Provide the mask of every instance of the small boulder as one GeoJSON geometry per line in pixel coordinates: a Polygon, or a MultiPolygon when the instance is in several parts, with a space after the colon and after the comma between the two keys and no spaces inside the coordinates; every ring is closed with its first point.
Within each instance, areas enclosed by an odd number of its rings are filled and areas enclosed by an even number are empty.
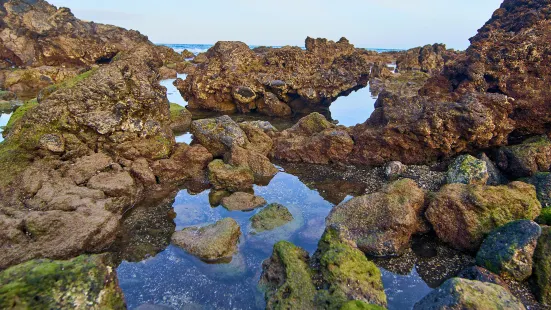
{"type": "Polygon", "coordinates": [[[449,184],[454,183],[470,184],[481,185],[486,185],[489,178],[489,175],[487,167],[486,162],[478,159],[470,155],[462,155],[457,157],[450,166],[447,173],[447,181],[449,184]]]}
{"type": "Polygon", "coordinates": [[[291,116],[292,112],[291,108],[285,103],[279,100],[277,96],[271,92],[266,92],[263,99],[258,102],[258,111],[263,114],[270,116],[277,117],[282,117],[291,116]]]}
{"type": "Polygon", "coordinates": [[[264,122],[256,121],[254,122],[243,122],[238,125],[245,133],[250,143],[247,145],[247,149],[254,151],[263,155],[268,155],[271,150],[273,146],[273,142],[269,134],[277,130],[268,122],[264,122]]]}
{"type": "Polygon", "coordinates": [[[518,310],[525,309],[524,305],[515,297],[502,287],[494,284],[458,278],[453,278],[448,280],[437,289],[431,292],[420,301],[415,304],[413,310],[429,310],[452,309],[503,309],[518,310]]]}
{"type": "Polygon", "coordinates": [[[543,208],[551,207],[551,173],[547,172],[540,172],[529,178],[522,179],[522,181],[531,184],[535,186],[538,199],[541,203],[543,208]]]}
{"type": "Polygon", "coordinates": [[[551,227],[545,225],[542,229],[542,233],[539,239],[534,255],[534,276],[536,289],[536,294],[540,302],[551,307],[551,227]]]}
{"type": "Polygon", "coordinates": [[[495,186],[507,184],[509,181],[497,167],[495,163],[484,153],[480,153],[477,157],[478,159],[483,161],[485,162],[489,177],[487,183],[485,184],[495,186]]]}
{"type": "Polygon", "coordinates": [[[177,104],[171,103],[170,106],[170,117],[171,121],[170,126],[173,131],[180,133],[189,131],[191,125],[192,119],[192,114],[185,108],[177,104]]]}
{"type": "Polygon", "coordinates": [[[381,191],[368,195],[357,197],[333,208],[326,220],[326,225],[340,225],[349,229],[351,239],[355,241],[358,247],[368,255],[379,256],[388,256],[400,254],[408,245],[411,235],[428,230],[421,215],[424,209],[425,194],[412,179],[402,179],[392,183],[381,191]]]}
{"type": "Polygon", "coordinates": [[[225,189],[232,192],[244,191],[252,188],[254,180],[254,174],[249,168],[243,167],[236,167],[226,164],[221,160],[213,160],[208,166],[209,171],[208,176],[210,182],[215,189],[225,189]]]}
{"type": "Polygon", "coordinates": [[[230,218],[225,218],[213,224],[202,227],[188,227],[176,232],[172,236],[172,243],[182,248],[191,254],[198,257],[203,260],[208,261],[231,260],[232,256],[237,250],[237,246],[241,232],[240,228],[237,222],[230,218]]]}
{"type": "Polygon", "coordinates": [[[385,167],[385,176],[387,180],[394,181],[401,177],[404,172],[405,172],[407,168],[405,165],[398,161],[393,161],[388,163],[385,167]]]}
{"type": "Polygon", "coordinates": [[[508,284],[504,281],[497,275],[488,270],[478,266],[472,266],[465,269],[460,272],[457,277],[466,279],[470,280],[474,280],[482,282],[495,284],[503,287],[508,290],[508,284]]]}
{"type": "Polygon", "coordinates": [[[231,152],[226,154],[225,158],[225,162],[233,166],[237,166],[241,167],[248,168],[252,171],[254,175],[255,183],[260,184],[267,184],[271,178],[278,173],[278,169],[274,166],[266,156],[251,150],[244,149],[240,147],[234,147],[231,152]]]}
{"type": "Polygon", "coordinates": [[[272,203],[258,213],[253,216],[250,220],[252,225],[256,232],[260,232],[268,230],[272,230],[276,228],[284,225],[288,223],[294,219],[290,211],[284,206],[276,203],[272,203]]]}
{"type": "Polygon", "coordinates": [[[536,196],[535,188],[531,185],[520,182],[512,182],[505,186],[492,186],[470,185],[456,183],[443,186],[432,198],[425,215],[433,227],[438,237],[457,249],[475,251],[479,248],[486,235],[496,228],[519,219],[534,219],[541,213],[541,206],[536,196]]]}
{"type": "Polygon", "coordinates": [[[236,192],[227,197],[222,198],[221,201],[222,206],[231,211],[249,211],[257,208],[262,206],[266,204],[266,200],[264,198],[247,193],[241,192],[236,192]]]}
{"type": "Polygon", "coordinates": [[[476,257],[477,264],[497,274],[510,276],[516,280],[521,282],[527,279],[532,273],[532,260],[539,236],[541,235],[541,228],[537,223],[527,220],[520,220],[505,225],[492,231],[484,241],[476,257]]]}
{"type": "Polygon", "coordinates": [[[272,256],[263,262],[262,266],[263,270],[260,280],[259,285],[265,289],[266,309],[315,309],[314,304],[314,298],[316,293],[316,289],[312,281],[311,274],[309,267],[309,255],[307,251],[286,241],[279,241],[274,246],[272,256]]]}
{"type": "Polygon", "coordinates": [[[549,172],[551,164],[551,142],[547,136],[540,136],[526,139],[522,144],[502,147],[498,151],[497,162],[499,167],[513,177],[517,178],[524,177],[528,177],[532,176],[538,172],[549,172]]]}
{"type": "Polygon", "coordinates": [[[0,308],[5,309],[126,309],[123,293],[119,287],[115,270],[106,264],[101,256],[91,255],[93,256],[83,255],[70,260],[62,261],[44,259],[34,260],[8,268],[0,273],[0,308]]]}
{"type": "Polygon", "coordinates": [[[191,124],[191,132],[196,140],[211,152],[215,158],[223,155],[235,146],[245,147],[248,142],[247,136],[237,123],[228,116],[225,115],[220,117],[212,119],[204,119],[193,121],[191,124]]]}

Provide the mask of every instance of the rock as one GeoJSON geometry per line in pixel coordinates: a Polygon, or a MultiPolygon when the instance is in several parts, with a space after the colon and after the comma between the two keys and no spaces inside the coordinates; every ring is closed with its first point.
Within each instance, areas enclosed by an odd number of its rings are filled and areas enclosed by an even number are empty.
{"type": "Polygon", "coordinates": [[[457,183],[479,185],[486,185],[489,178],[488,170],[485,162],[474,157],[470,155],[462,155],[457,157],[450,166],[447,173],[447,181],[449,184],[453,183],[457,183]]]}
{"type": "MultiPolygon", "coordinates": [[[[125,202],[123,203],[118,203],[126,206],[132,205],[134,201],[137,201],[138,196],[141,192],[141,188],[137,187],[133,178],[129,172],[123,171],[125,172],[103,172],[91,177],[87,184],[88,188],[102,191],[108,196],[112,197],[125,202]]],[[[122,214],[125,210],[125,208],[117,210],[107,207],[110,211],[122,214]]]]}
{"type": "Polygon", "coordinates": [[[392,183],[381,191],[368,195],[357,197],[333,208],[326,220],[326,226],[338,225],[349,229],[351,239],[355,241],[360,249],[370,256],[387,256],[398,255],[408,246],[410,238],[413,234],[426,231],[426,226],[422,217],[424,209],[425,194],[412,179],[403,179],[392,183]]]}
{"type": "Polygon", "coordinates": [[[513,182],[506,186],[482,186],[478,185],[452,184],[446,185],[433,197],[425,214],[440,239],[448,243],[453,247],[462,250],[476,251],[479,247],[487,234],[497,228],[517,219],[534,219],[541,213],[541,205],[537,199],[534,187],[523,182],[513,182]]]}
{"type": "Polygon", "coordinates": [[[191,126],[192,118],[192,114],[185,108],[171,102],[170,107],[170,115],[171,123],[170,127],[174,132],[181,133],[189,131],[191,126]]]}
{"type": "Polygon", "coordinates": [[[86,183],[89,179],[97,173],[105,170],[110,167],[113,162],[110,157],[103,153],[95,153],[90,155],[79,158],[67,171],[66,176],[70,177],[76,184],[82,184],[86,183]]]}
{"type": "Polygon", "coordinates": [[[357,300],[385,307],[387,306],[386,295],[384,291],[381,274],[378,268],[373,262],[369,261],[363,253],[356,248],[355,244],[347,239],[348,232],[334,227],[327,228],[318,245],[317,251],[315,255],[318,260],[322,277],[328,288],[327,294],[321,295],[318,292],[318,300],[323,299],[323,295],[327,298],[322,304],[328,304],[330,308],[338,309],[349,300],[357,300]]]}
{"type": "Polygon", "coordinates": [[[248,141],[245,133],[229,116],[225,115],[214,119],[205,119],[193,121],[191,125],[191,132],[196,140],[205,147],[212,153],[214,157],[218,157],[231,150],[235,146],[245,147],[248,141]]]}
{"type": "Polygon", "coordinates": [[[291,107],[280,100],[276,95],[271,92],[265,92],[263,99],[258,102],[258,108],[257,106],[259,112],[265,115],[277,117],[283,117],[290,116],[292,113],[291,107]]]}
{"type": "Polygon", "coordinates": [[[250,218],[252,227],[257,232],[261,232],[274,229],[278,227],[282,226],[292,221],[294,218],[289,210],[284,206],[276,203],[272,203],[250,218]]]}
{"type": "Polygon", "coordinates": [[[541,235],[541,228],[537,223],[527,220],[521,220],[509,223],[492,231],[484,241],[476,256],[477,264],[497,274],[509,276],[520,282],[526,280],[532,273],[532,260],[539,236],[541,235]]]}
{"type": "Polygon", "coordinates": [[[172,237],[172,243],[182,248],[191,254],[198,257],[203,260],[208,261],[230,260],[233,255],[237,250],[237,246],[241,232],[240,228],[236,221],[230,218],[225,218],[213,224],[202,227],[189,227],[174,233],[172,237]]]}
{"type": "Polygon", "coordinates": [[[392,76],[392,72],[389,69],[386,63],[382,62],[378,62],[374,63],[371,69],[371,73],[370,77],[371,79],[375,78],[379,78],[384,79],[392,76]]]}
{"type": "Polygon", "coordinates": [[[368,304],[362,301],[350,301],[346,303],[339,309],[342,310],[383,310],[386,308],[372,304],[368,304]]]}
{"type": "Polygon", "coordinates": [[[533,177],[521,179],[523,180],[521,181],[531,184],[535,186],[538,199],[542,205],[543,208],[547,208],[551,207],[551,173],[546,172],[544,173],[536,173],[533,177]]]}
{"type": "Polygon", "coordinates": [[[473,280],[482,282],[486,283],[490,283],[498,285],[504,288],[509,291],[508,284],[504,281],[497,275],[481,267],[477,266],[472,266],[460,272],[456,277],[463,278],[469,280],[473,280]]]}
{"type": "Polygon", "coordinates": [[[268,155],[271,150],[273,146],[273,142],[270,135],[274,135],[274,133],[278,131],[268,122],[255,121],[253,122],[243,122],[238,125],[245,133],[249,142],[251,142],[245,147],[248,149],[254,151],[263,155],[268,155]]]}
{"type": "Polygon", "coordinates": [[[538,172],[549,172],[551,165],[551,141],[545,136],[541,136],[525,140],[522,144],[504,147],[499,149],[497,163],[500,168],[515,178],[526,177],[530,177],[534,175],[538,172]]]}
{"type": "Polygon", "coordinates": [[[186,49],[184,49],[181,53],[182,57],[185,59],[190,59],[195,57],[195,54],[192,52],[186,49]]]}
{"type": "Polygon", "coordinates": [[[167,66],[164,66],[159,69],[159,74],[162,80],[170,79],[176,79],[178,74],[178,73],[175,69],[166,67],[167,66]]]}
{"type": "Polygon", "coordinates": [[[209,173],[209,180],[215,189],[225,189],[234,192],[247,190],[252,188],[254,180],[254,176],[252,172],[249,168],[241,167],[236,167],[226,164],[221,160],[214,160],[208,165],[209,173]]]}
{"type": "Polygon", "coordinates": [[[185,80],[179,80],[177,87],[191,108],[198,108],[219,111],[238,111],[244,113],[254,110],[269,115],[283,117],[297,111],[292,106],[318,108],[327,105],[346,92],[367,86],[371,66],[367,59],[363,57],[361,49],[356,49],[346,39],[335,42],[322,39],[307,38],[308,45],[316,46],[316,48],[304,50],[296,47],[270,48],[263,48],[261,52],[252,50],[243,42],[218,42],[204,54],[198,55],[192,62],[199,64],[194,72],[187,76],[185,80]]]}
{"type": "Polygon", "coordinates": [[[178,144],[170,158],[154,161],[151,166],[157,182],[161,184],[174,183],[181,184],[187,181],[192,181],[207,182],[205,171],[209,163],[213,161],[213,156],[209,153],[207,149],[201,145],[195,145],[189,146],[185,144],[178,144]]]}
{"type": "Polygon", "coordinates": [[[0,307],[4,309],[113,309],[126,309],[123,293],[119,287],[115,270],[106,264],[100,256],[93,256],[83,255],[67,261],[43,260],[34,260],[6,269],[0,273],[0,307]]]}
{"type": "Polygon", "coordinates": [[[406,171],[407,167],[400,162],[396,161],[394,161],[388,163],[385,168],[385,175],[388,180],[393,181],[394,181],[401,177],[404,172],[406,171]]]}
{"type": "Polygon", "coordinates": [[[485,153],[481,153],[476,157],[480,160],[485,162],[489,177],[487,183],[485,184],[495,186],[507,184],[509,182],[507,179],[497,167],[488,157],[485,153]]]}
{"type": "Polygon", "coordinates": [[[221,203],[223,198],[227,197],[232,195],[232,193],[225,190],[219,190],[211,189],[209,193],[209,204],[213,207],[217,207],[222,204],[221,203]]]}
{"type": "Polygon", "coordinates": [[[249,211],[265,205],[266,201],[264,198],[250,194],[242,192],[236,192],[227,197],[222,198],[221,203],[225,208],[231,211],[249,211]]]}
{"type": "Polygon", "coordinates": [[[65,144],[62,136],[54,134],[46,134],[40,138],[39,142],[42,148],[53,153],[64,153],[65,149],[65,144]]]}
{"type": "Polygon", "coordinates": [[[551,305],[551,227],[547,226],[542,226],[542,233],[538,241],[534,256],[534,280],[537,291],[538,300],[542,303],[549,306],[551,305]]]}
{"type": "Polygon", "coordinates": [[[140,180],[143,184],[147,186],[151,186],[157,183],[156,178],[148,162],[145,158],[140,158],[132,162],[131,170],[130,170],[132,174],[140,180]]]}
{"type": "Polygon", "coordinates": [[[446,48],[445,44],[436,44],[432,45],[428,45],[411,49],[406,51],[396,59],[397,68],[399,72],[408,71],[420,71],[428,73],[438,73],[443,69],[445,64],[450,61],[455,59],[458,55],[458,52],[446,48]]]}
{"type": "Polygon", "coordinates": [[[225,162],[233,166],[247,168],[251,170],[254,176],[254,182],[257,184],[268,184],[271,179],[280,171],[273,165],[267,157],[259,153],[238,147],[234,147],[231,152],[225,156],[225,162]]]}
{"type": "Polygon", "coordinates": [[[308,264],[309,257],[308,252],[286,241],[279,241],[274,246],[272,256],[263,262],[262,266],[263,270],[260,280],[259,285],[265,289],[266,309],[315,309],[314,304],[314,298],[316,291],[315,287],[312,281],[308,264]]]}
{"type": "Polygon", "coordinates": [[[293,127],[282,132],[276,135],[273,140],[274,146],[272,152],[272,158],[294,162],[302,162],[318,164],[327,164],[333,162],[341,162],[345,160],[352,150],[354,146],[354,142],[344,127],[337,127],[325,119],[325,117],[318,113],[313,113],[299,120],[293,127]]]}
{"type": "Polygon", "coordinates": [[[414,309],[417,310],[442,309],[511,309],[509,310],[525,309],[524,305],[516,298],[500,286],[494,284],[468,280],[459,278],[452,278],[437,289],[431,292],[420,301],[415,304],[414,309]]]}

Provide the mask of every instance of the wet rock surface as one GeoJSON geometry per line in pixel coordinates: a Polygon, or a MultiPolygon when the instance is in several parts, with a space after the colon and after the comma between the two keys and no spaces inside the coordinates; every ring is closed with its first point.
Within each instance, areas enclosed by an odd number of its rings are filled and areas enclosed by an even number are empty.
{"type": "Polygon", "coordinates": [[[196,256],[206,261],[231,261],[232,256],[237,250],[237,244],[241,235],[241,231],[239,225],[232,218],[225,218],[213,224],[202,227],[190,227],[174,233],[172,237],[172,242],[185,250],[191,254],[196,256]]]}
{"type": "Polygon", "coordinates": [[[526,220],[522,220],[509,223],[491,232],[484,241],[476,256],[477,264],[489,270],[501,275],[505,275],[513,278],[518,281],[525,281],[532,273],[532,268],[533,256],[541,230],[540,226],[534,222],[526,220]]]}
{"type": "Polygon", "coordinates": [[[549,172],[551,165],[551,142],[547,136],[539,136],[537,137],[529,138],[520,144],[501,148],[498,150],[497,163],[500,168],[514,177],[519,178],[532,176],[538,172],[549,172]]]}
{"type": "Polygon", "coordinates": [[[252,171],[248,168],[242,167],[236,167],[226,164],[221,160],[214,160],[208,165],[209,175],[209,180],[215,189],[224,189],[233,192],[246,191],[252,189],[254,178],[252,171]]]}
{"type": "Polygon", "coordinates": [[[294,219],[292,215],[286,207],[279,204],[275,203],[269,205],[258,213],[251,217],[251,225],[255,230],[255,232],[260,232],[268,230],[271,230],[284,225],[288,223],[294,219]]]}
{"type": "Polygon", "coordinates": [[[236,192],[227,197],[222,198],[221,203],[225,208],[231,211],[249,211],[265,205],[266,201],[264,198],[256,196],[252,194],[241,192],[236,192]]]}
{"type": "Polygon", "coordinates": [[[463,155],[458,157],[453,161],[448,170],[447,175],[447,183],[454,183],[471,184],[478,185],[486,185],[489,178],[488,168],[487,167],[486,162],[475,158],[469,155],[463,155]]]}

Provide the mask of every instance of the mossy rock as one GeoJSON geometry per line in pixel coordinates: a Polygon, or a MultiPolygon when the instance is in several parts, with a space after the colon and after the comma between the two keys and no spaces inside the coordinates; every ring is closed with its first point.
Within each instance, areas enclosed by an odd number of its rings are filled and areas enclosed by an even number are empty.
{"type": "Polygon", "coordinates": [[[551,207],[546,208],[542,209],[542,211],[540,215],[536,220],[537,223],[544,225],[551,225],[551,207]]]}
{"type": "Polygon", "coordinates": [[[551,173],[547,172],[540,172],[529,178],[524,178],[520,180],[522,181],[531,184],[535,186],[538,199],[541,203],[544,208],[551,207],[551,173]]]}
{"type": "Polygon", "coordinates": [[[260,281],[260,286],[265,289],[266,309],[315,309],[314,304],[314,298],[316,291],[315,287],[312,281],[311,271],[308,264],[309,259],[308,254],[305,250],[286,241],[280,241],[274,245],[272,256],[263,263],[263,272],[260,281]]]}
{"type": "Polygon", "coordinates": [[[385,310],[386,308],[376,305],[366,303],[362,301],[350,301],[346,303],[339,309],[342,310],[385,310]]]}
{"type": "Polygon", "coordinates": [[[534,281],[537,289],[536,292],[538,299],[541,303],[551,306],[551,227],[545,225],[542,229],[542,233],[539,239],[534,255],[534,281]]]}
{"type": "Polygon", "coordinates": [[[170,109],[171,129],[175,132],[181,133],[183,132],[187,132],[190,128],[192,120],[192,114],[186,108],[174,103],[170,103],[170,109]]]}
{"type": "Polygon", "coordinates": [[[91,69],[72,78],[65,80],[60,83],[53,85],[51,85],[41,90],[37,98],[38,102],[41,102],[46,99],[52,94],[61,89],[71,88],[75,86],[95,73],[99,67],[95,67],[91,69]]]}
{"type": "Polygon", "coordinates": [[[289,131],[300,133],[306,135],[312,135],[321,132],[326,129],[335,127],[335,125],[327,120],[323,115],[317,112],[314,112],[300,119],[289,131]]]}
{"type": "Polygon", "coordinates": [[[327,288],[327,292],[318,296],[317,301],[322,306],[331,309],[338,309],[350,300],[359,300],[381,306],[386,307],[387,301],[383,286],[381,272],[375,264],[367,259],[363,252],[356,248],[354,243],[348,240],[346,230],[333,227],[327,228],[318,245],[318,249],[315,256],[316,260],[319,260],[320,272],[324,283],[327,288]]]}
{"type": "Polygon", "coordinates": [[[0,274],[0,308],[5,309],[126,309],[123,294],[118,285],[116,274],[114,270],[105,264],[101,257],[84,255],[67,261],[41,260],[34,260],[7,269],[0,274]]]}
{"type": "Polygon", "coordinates": [[[457,183],[470,184],[485,185],[489,179],[489,175],[487,166],[485,161],[476,158],[470,155],[461,155],[455,159],[453,163],[451,164],[447,173],[447,183],[457,183]]]}
{"type": "Polygon", "coordinates": [[[11,116],[3,131],[3,135],[6,136],[17,122],[30,110],[38,105],[37,99],[33,99],[26,102],[21,106],[16,109],[11,116]]]}
{"type": "Polygon", "coordinates": [[[288,223],[294,219],[291,213],[285,206],[275,203],[269,205],[258,213],[253,216],[250,220],[252,225],[256,232],[260,232],[268,230],[271,230],[284,225],[288,223]]]}
{"type": "Polygon", "coordinates": [[[536,136],[526,140],[521,144],[499,148],[498,155],[498,166],[512,176],[517,178],[534,176],[538,172],[549,172],[551,164],[551,140],[546,136],[536,136]]]}
{"type": "Polygon", "coordinates": [[[208,179],[215,189],[220,190],[224,189],[232,192],[245,191],[249,190],[252,188],[254,180],[254,174],[249,168],[243,167],[237,167],[225,164],[223,161],[218,159],[211,162],[208,166],[208,179]]]}

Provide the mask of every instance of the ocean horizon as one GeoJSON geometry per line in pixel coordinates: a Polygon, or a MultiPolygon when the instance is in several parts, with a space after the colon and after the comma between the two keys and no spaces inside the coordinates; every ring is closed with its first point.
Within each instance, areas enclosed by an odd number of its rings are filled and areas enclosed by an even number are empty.
{"type": "MultiPolygon", "coordinates": [[[[169,47],[173,49],[177,52],[180,53],[186,49],[196,55],[200,53],[206,52],[210,47],[214,46],[214,44],[193,44],[185,43],[177,44],[155,43],[158,45],[165,46],[169,47]]],[[[403,51],[403,49],[399,49],[377,48],[373,48],[357,47],[367,50],[379,52],[403,51]]],[[[251,49],[266,45],[248,45],[251,49]]],[[[270,46],[268,47],[279,48],[284,46],[270,46]]],[[[303,46],[297,46],[304,49],[306,48],[303,46]]],[[[296,46],[298,45],[287,45],[290,46],[296,46]]]]}

